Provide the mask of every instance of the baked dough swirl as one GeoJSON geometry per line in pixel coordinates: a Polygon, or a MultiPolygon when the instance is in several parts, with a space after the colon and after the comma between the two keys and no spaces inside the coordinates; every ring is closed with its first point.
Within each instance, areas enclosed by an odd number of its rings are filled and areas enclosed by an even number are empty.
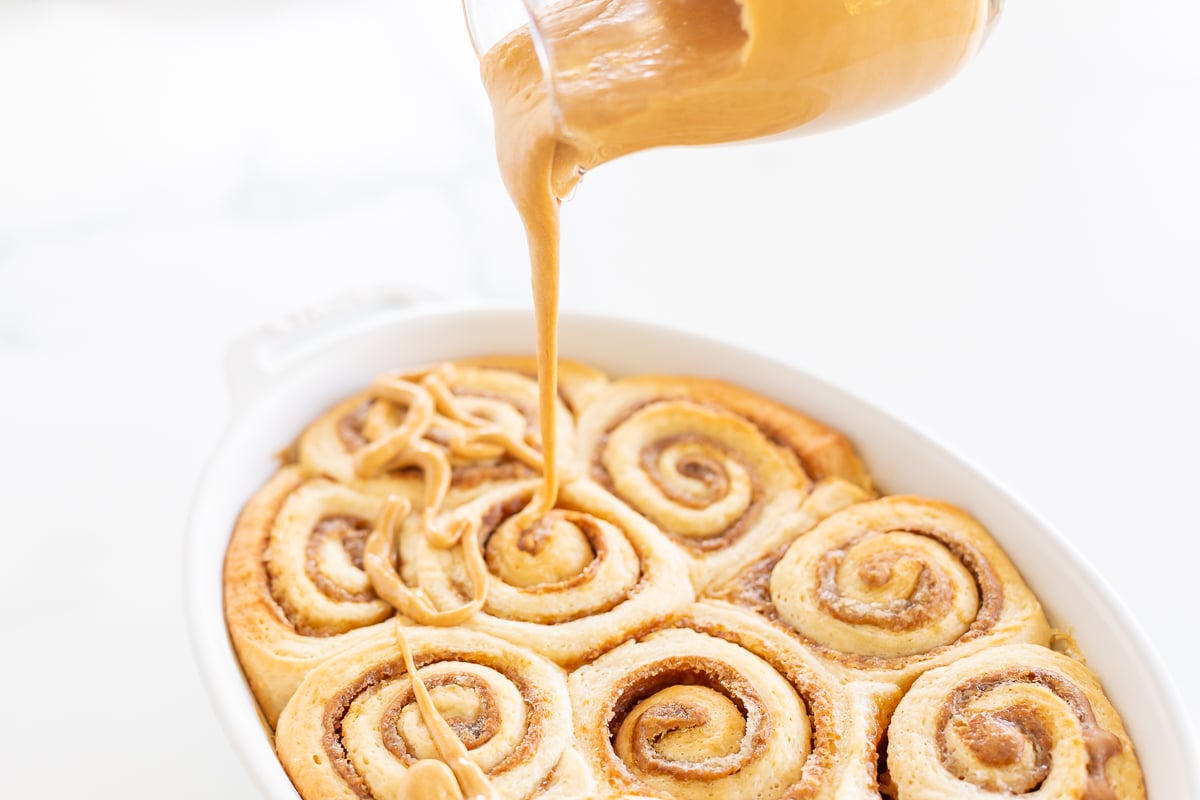
{"type": "MultiPolygon", "coordinates": [[[[469,360],[378,378],[370,389],[342,401],[319,417],[300,437],[296,449],[299,462],[308,474],[322,475],[374,494],[407,496],[419,507],[451,508],[497,486],[536,476],[541,468],[537,413],[536,365],[530,358],[499,357],[469,360]]],[[[567,361],[560,368],[561,382],[558,418],[560,464],[569,458],[574,407],[585,405],[607,380],[600,372],[567,361]]]]}
{"type": "Polygon", "coordinates": [[[273,725],[283,707],[306,673],[323,659],[358,642],[394,614],[392,607],[378,598],[363,570],[362,557],[365,541],[382,500],[321,478],[307,478],[295,465],[281,469],[247,505],[240,516],[228,549],[224,569],[225,611],[229,632],[246,676],[268,722],[273,725]]]}
{"type": "MultiPolygon", "coordinates": [[[[534,483],[490,493],[439,518],[438,525],[445,529],[466,528],[480,547],[487,566],[487,586],[481,611],[463,621],[466,626],[503,637],[570,667],[634,635],[688,605],[694,597],[690,582],[679,578],[687,573],[686,561],[656,528],[589,481],[576,480],[561,486],[557,508],[524,526],[520,514],[535,490],[534,483]]],[[[442,609],[460,608],[471,601],[476,582],[462,548],[446,549],[435,546],[413,517],[402,528],[399,550],[400,577],[442,609]]]]}
{"type": "Polygon", "coordinates": [[[669,798],[822,798],[871,796],[875,786],[875,746],[882,731],[882,714],[867,695],[843,684],[812,658],[745,613],[729,608],[698,606],[676,622],[616,648],[569,675],[576,739],[607,797],[625,794],[669,798]]]}
{"type": "MultiPolygon", "coordinates": [[[[570,746],[571,722],[565,675],[556,665],[519,647],[479,632],[415,626],[404,628],[418,671],[436,707],[500,796],[507,798],[552,797],[560,794],[556,787],[567,782],[557,771],[568,773],[574,790],[587,793],[587,778],[570,746]]],[[[283,765],[302,796],[326,800],[393,799],[408,769],[419,760],[439,757],[417,707],[411,681],[390,624],[364,643],[324,662],[305,679],[279,720],[275,743],[283,765]]]]}
{"type": "Polygon", "coordinates": [[[729,578],[738,567],[787,541],[833,511],[872,495],[871,482],[847,440],[840,434],[811,419],[753,393],[718,381],[670,377],[639,377],[612,382],[579,417],[578,448],[586,473],[654,523],[677,543],[690,560],[693,581],[698,588],[729,578]]]}
{"type": "Polygon", "coordinates": [[[757,611],[851,677],[890,681],[903,688],[925,670],[987,647],[1016,641],[1048,645],[1049,628],[1037,599],[984,528],[964,512],[944,503],[915,497],[893,496],[858,504],[832,515],[778,554],[750,566],[715,596],[757,611]]]}
{"type": "Polygon", "coordinates": [[[1043,647],[1015,645],[986,650],[920,677],[901,701],[888,728],[887,762],[890,776],[885,782],[893,800],[921,800],[946,797],[1003,798],[1024,795],[1085,800],[1145,800],[1145,788],[1134,750],[1117,714],[1091,671],[1073,659],[1043,647]]]}

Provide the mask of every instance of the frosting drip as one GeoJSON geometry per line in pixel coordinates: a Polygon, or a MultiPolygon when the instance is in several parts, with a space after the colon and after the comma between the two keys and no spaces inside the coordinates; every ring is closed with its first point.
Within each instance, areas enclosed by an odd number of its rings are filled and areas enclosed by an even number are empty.
{"type": "Polygon", "coordinates": [[[421,718],[441,760],[423,758],[405,773],[401,797],[411,797],[415,800],[502,800],[491,785],[482,769],[469,758],[465,746],[436,708],[426,686],[417,671],[411,650],[401,624],[396,625],[395,634],[406,668],[412,680],[412,687],[421,718]],[[449,783],[447,772],[456,782],[449,783]]]}
{"type": "Polygon", "coordinates": [[[398,468],[415,467],[423,473],[425,483],[421,525],[428,542],[438,550],[460,547],[470,578],[471,596],[458,607],[440,609],[419,589],[410,588],[399,574],[397,540],[398,528],[411,511],[411,503],[397,495],[389,496],[365,545],[363,563],[377,594],[403,614],[422,624],[445,626],[459,625],[484,606],[488,592],[488,566],[481,551],[479,525],[461,518],[448,527],[438,523],[452,479],[451,456],[486,459],[506,454],[543,475],[539,490],[513,523],[536,532],[543,524],[540,517],[554,507],[558,492],[555,426],[558,396],[556,378],[547,385],[539,378],[541,442],[520,433],[527,415],[523,415],[517,427],[499,411],[472,412],[468,403],[449,388],[455,378],[455,366],[444,364],[426,372],[407,376],[384,376],[371,385],[369,406],[356,413],[361,443],[354,453],[354,467],[359,477],[370,478],[398,468]]]}

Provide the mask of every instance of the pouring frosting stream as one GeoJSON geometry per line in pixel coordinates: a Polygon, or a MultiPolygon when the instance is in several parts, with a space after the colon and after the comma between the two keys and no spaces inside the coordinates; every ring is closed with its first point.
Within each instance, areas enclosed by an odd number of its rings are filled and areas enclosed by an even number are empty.
{"type": "Polygon", "coordinates": [[[623,155],[656,146],[707,144],[751,139],[798,129],[813,130],[848,123],[909,101],[947,80],[978,47],[990,16],[988,0],[594,0],[556,3],[536,12],[536,34],[527,27],[514,32],[483,55],[480,71],[494,110],[497,152],[502,177],[525,227],[529,249],[536,323],[543,484],[521,518],[526,524],[554,507],[558,486],[554,405],[557,387],[557,323],[560,259],[560,205],[587,170],[623,155]],[[537,43],[547,63],[539,61],[537,43]]]}

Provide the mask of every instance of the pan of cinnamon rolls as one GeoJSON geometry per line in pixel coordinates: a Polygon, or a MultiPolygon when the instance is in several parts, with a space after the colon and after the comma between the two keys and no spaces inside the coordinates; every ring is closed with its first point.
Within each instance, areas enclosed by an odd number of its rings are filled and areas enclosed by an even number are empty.
{"type": "Polygon", "coordinates": [[[1056,534],[956,457],[873,409],[788,367],[695,336],[599,318],[565,316],[559,387],[556,450],[560,484],[553,507],[529,512],[543,476],[535,365],[530,358],[472,353],[519,350],[529,318],[517,312],[469,309],[402,315],[337,341],[270,380],[239,414],[200,491],[189,539],[188,590],[193,638],[214,704],[265,796],[280,800],[440,798],[814,798],[880,800],[1013,797],[1113,800],[1195,797],[1195,751],[1159,666],[1120,606],[1056,534]],[[481,331],[478,346],[464,347],[463,330],[481,331]],[[448,346],[429,333],[452,332],[448,346]]]}

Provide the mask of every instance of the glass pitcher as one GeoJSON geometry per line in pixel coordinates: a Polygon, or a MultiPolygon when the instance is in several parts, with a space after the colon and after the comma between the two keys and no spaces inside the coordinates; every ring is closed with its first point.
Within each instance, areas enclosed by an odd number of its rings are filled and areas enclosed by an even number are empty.
{"type": "Polygon", "coordinates": [[[908,103],[943,84],[976,54],[1001,11],[1001,0],[559,0],[463,0],[472,40],[481,59],[528,36],[535,51],[559,135],[565,141],[587,142],[602,131],[605,150],[594,157],[598,163],[640,149],[669,144],[705,144],[808,133],[850,124],[908,103]]]}

